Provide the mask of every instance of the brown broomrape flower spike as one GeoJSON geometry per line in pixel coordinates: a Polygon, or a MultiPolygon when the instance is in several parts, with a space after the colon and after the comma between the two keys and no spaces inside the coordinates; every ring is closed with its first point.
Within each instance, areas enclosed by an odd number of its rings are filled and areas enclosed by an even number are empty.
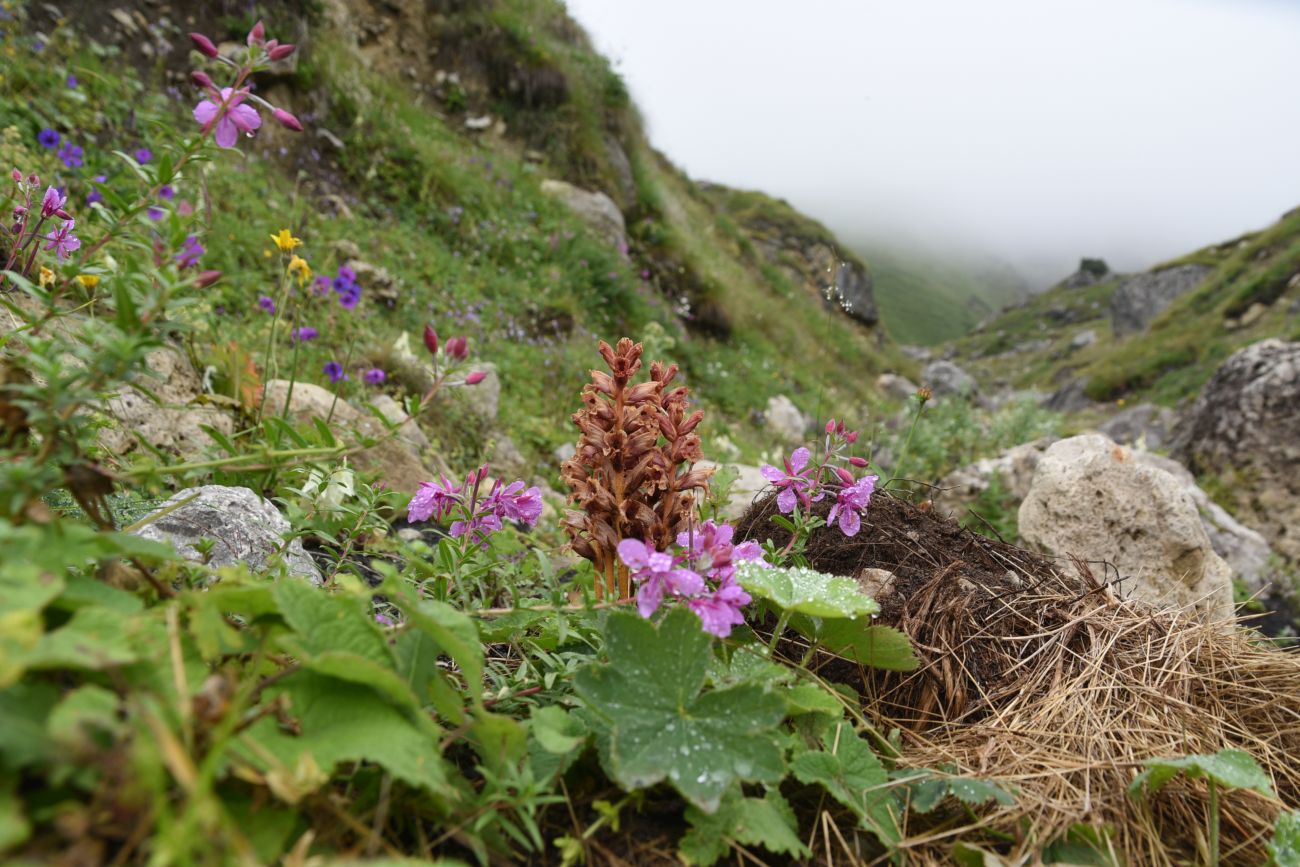
{"type": "Polygon", "coordinates": [[[577,553],[592,561],[601,579],[596,586],[597,596],[622,600],[631,597],[629,573],[616,554],[618,543],[625,538],[645,541],[662,551],[694,521],[697,501],[696,488],[706,492],[713,470],[690,466],[702,458],[700,438],[695,432],[703,416],[702,411],[689,412],[688,388],[667,389],[679,367],[653,362],[647,382],[630,384],[641,367],[642,345],[623,337],[613,349],[602,340],[598,348],[610,372],[591,370],[592,381],[582,391],[583,408],[571,416],[581,433],[575,456],[562,465],[562,476],[571,489],[569,501],[581,508],[567,511],[563,524],[577,553]]]}

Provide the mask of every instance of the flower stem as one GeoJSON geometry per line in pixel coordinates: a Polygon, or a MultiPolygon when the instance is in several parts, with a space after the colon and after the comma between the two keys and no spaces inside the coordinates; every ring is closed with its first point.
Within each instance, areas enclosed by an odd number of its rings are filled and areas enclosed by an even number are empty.
{"type": "Polygon", "coordinates": [[[906,440],[901,455],[895,464],[893,476],[885,486],[886,487],[901,478],[901,469],[904,464],[909,452],[914,433],[921,415],[924,410],[925,404],[923,401],[918,403],[918,406],[913,416],[907,439],[906,440]]]}
{"type": "Polygon", "coordinates": [[[1220,860],[1220,819],[1218,799],[1218,789],[1216,781],[1212,778],[1208,778],[1209,796],[1208,812],[1209,828],[1210,867],[1218,867],[1220,860]]]}

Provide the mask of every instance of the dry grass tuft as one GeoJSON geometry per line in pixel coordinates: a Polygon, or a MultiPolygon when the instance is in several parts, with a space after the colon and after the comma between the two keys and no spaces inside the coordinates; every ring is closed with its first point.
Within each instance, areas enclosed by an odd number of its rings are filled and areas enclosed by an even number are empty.
{"type": "MultiPolygon", "coordinates": [[[[886,496],[872,503],[869,525],[853,540],[831,530],[816,533],[807,550],[814,567],[852,576],[864,568],[888,569],[898,576],[892,591],[882,599],[882,620],[909,633],[924,664],[909,674],[866,670],[838,659],[821,659],[821,675],[862,689],[865,709],[884,726],[903,730],[901,765],[922,768],[950,764],[969,774],[1001,783],[1019,793],[1016,805],[908,816],[907,863],[950,865],[953,842],[973,843],[999,853],[1011,864],[1035,864],[1043,847],[1060,838],[1076,823],[1110,827],[1115,852],[1129,865],[1207,864],[1206,828],[1208,793],[1204,783],[1177,780],[1151,799],[1133,800],[1126,793],[1143,760],[1236,748],[1250,752],[1271,775],[1281,803],[1250,792],[1229,792],[1221,801],[1224,864],[1266,864],[1265,845],[1279,809],[1300,805],[1300,657],[1261,645],[1232,624],[1205,623],[1124,601],[1084,569],[1083,579],[1039,556],[969,533],[950,521],[886,496]]],[[[774,505],[768,499],[757,503],[739,526],[744,536],[781,536],[767,520],[774,505]]]]}

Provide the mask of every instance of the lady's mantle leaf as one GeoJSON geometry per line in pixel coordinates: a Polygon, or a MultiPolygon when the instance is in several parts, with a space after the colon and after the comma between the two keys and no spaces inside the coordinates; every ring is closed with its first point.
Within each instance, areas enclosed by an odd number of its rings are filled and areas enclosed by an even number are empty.
{"type": "Polygon", "coordinates": [[[1145,785],[1152,794],[1159,791],[1168,781],[1181,772],[1186,774],[1189,779],[1207,778],[1224,787],[1250,789],[1271,798],[1275,797],[1270,778],[1249,754],[1241,750],[1225,749],[1216,754],[1194,755],[1177,758],[1147,760],[1144,764],[1148,767],[1135,778],[1129,789],[1130,796],[1137,797],[1145,785]]]}
{"type": "Polygon", "coordinates": [[[745,846],[761,846],[771,852],[804,859],[812,853],[799,837],[797,820],[791,807],[776,789],[768,791],[763,799],[742,797],[739,793],[728,794],[715,814],[706,814],[693,807],[687,808],[686,817],[691,827],[681,840],[679,854],[689,864],[708,867],[727,854],[733,842],[745,846]]]}
{"type": "Polygon", "coordinates": [[[746,683],[701,694],[711,653],[711,640],[701,629],[699,619],[686,608],[674,608],[658,627],[631,613],[615,612],[608,617],[605,634],[610,663],[580,671],[575,682],[576,690],[593,709],[611,721],[609,772],[624,788],[650,787],[666,778],[685,797],[707,813],[716,810],[724,792],[739,780],[778,781],[785,770],[774,730],[785,716],[786,702],[760,684],[746,683]]]}
{"type": "Polygon", "coordinates": [[[1268,849],[1277,867],[1300,867],[1300,811],[1290,811],[1279,814],[1275,824],[1274,838],[1268,845],[1268,849]]]}
{"type": "Polygon", "coordinates": [[[803,752],[792,761],[792,772],[797,779],[807,784],[819,784],[834,798],[857,815],[865,828],[871,831],[886,845],[896,844],[901,838],[896,818],[895,800],[888,787],[889,781],[887,773],[866,742],[857,736],[849,726],[841,724],[824,735],[824,750],[803,752]]]}
{"type": "Polygon", "coordinates": [[[827,651],[855,661],[862,665],[887,670],[914,671],[920,663],[906,634],[892,627],[872,624],[869,617],[853,618],[832,618],[816,620],[804,617],[794,617],[790,623],[791,627],[817,642],[827,651]]]}
{"type": "Polygon", "coordinates": [[[787,611],[816,617],[839,618],[850,618],[877,613],[880,609],[876,602],[861,592],[856,582],[848,578],[831,576],[804,568],[766,568],[750,562],[737,563],[737,580],[745,590],[755,597],[766,600],[787,611]]]}

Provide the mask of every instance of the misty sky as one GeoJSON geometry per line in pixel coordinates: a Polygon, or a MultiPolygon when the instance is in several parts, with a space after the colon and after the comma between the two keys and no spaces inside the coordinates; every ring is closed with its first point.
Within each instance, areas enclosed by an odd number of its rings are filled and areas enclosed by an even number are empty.
{"type": "Polygon", "coordinates": [[[1266,225],[1300,202],[1300,3],[1256,0],[594,0],[568,0],[569,8],[623,75],[647,121],[652,142],[694,177],[772,192],[823,220],[847,242],[864,238],[904,239],[985,249],[1026,269],[1035,280],[1055,280],[1072,270],[1082,255],[1107,257],[1113,267],[1136,268],[1266,225]]]}

